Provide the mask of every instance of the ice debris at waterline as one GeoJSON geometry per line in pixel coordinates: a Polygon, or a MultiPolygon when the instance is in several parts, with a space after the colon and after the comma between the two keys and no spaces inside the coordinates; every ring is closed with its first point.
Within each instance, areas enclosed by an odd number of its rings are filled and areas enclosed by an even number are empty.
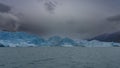
{"type": "Polygon", "coordinates": [[[86,47],[119,47],[120,45],[120,43],[108,42],[102,42],[94,40],[92,41],[82,40],[78,40],[76,41],[72,39],[68,38],[62,38],[58,36],[51,37],[46,40],[45,39],[41,37],[36,35],[30,34],[23,32],[7,32],[1,31],[0,34],[0,47],[35,47],[46,46],[50,47],[51,46],[56,46],[71,47],[75,46],[86,47]]]}

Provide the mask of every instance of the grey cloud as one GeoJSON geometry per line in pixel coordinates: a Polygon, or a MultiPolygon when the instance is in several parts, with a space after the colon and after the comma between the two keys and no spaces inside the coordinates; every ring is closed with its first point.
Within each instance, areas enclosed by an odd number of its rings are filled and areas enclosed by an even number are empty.
{"type": "MultiPolygon", "coordinates": [[[[114,23],[108,23],[111,22],[119,22],[120,20],[120,15],[113,16],[109,17],[108,16],[116,14],[119,14],[119,7],[117,8],[113,8],[117,6],[115,3],[114,5],[112,1],[113,0],[104,2],[104,0],[100,1],[90,0],[12,0],[12,3],[10,0],[6,0],[6,4],[13,6],[13,7],[17,9],[15,9],[11,11],[15,12],[19,11],[17,12],[23,13],[23,15],[27,15],[27,17],[24,16],[20,18],[21,14],[17,16],[21,22],[18,23],[15,21],[19,26],[15,27],[17,25],[13,25],[9,26],[11,29],[11,26],[15,28],[16,31],[23,31],[37,33],[41,33],[46,34],[46,31],[48,35],[50,30],[51,31],[54,33],[52,35],[56,33],[60,34],[65,33],[66,35],[64,36],[78,37],[83,39],[86,38],[98,35],[99,34],[106,32],[108,32],[116,30],[119,26],[118,24],[114,23]],[[51,15],[49,15],[53,13],[55,14],[51,15]],[[37,21],[37,25],[36,23],[37,21]],[[107,17],[109,18],[106,18],[107,17]],[[46,26],[43,26],[44,25],[46,26]]],[[[15,19],[13,18],[12,18],[13,20],[15,19]]],[[[118,1],[117,3],[119,3],[118,1]]],[[[7,28],[8,30],[8,27],[7,28]]]]}
{"type": "Polygon", "coordinates": [[[120,22],[120,13],[119,15],[108,17],[110,18],[107,18],[108,21],[113,22],[120,22]]]}
{"type": "Polygon", "coordinates": [[[23,31],[31,33],[33,33],[41,35],[45,35],[46,33],[46,29],[44,27],[35,25],[36,24],[28,23],[30,24],[25,23],[21,23],[17,29],[17,31],[23,31]]]}
{"type": "Polygon", "coordinates": [[[0,12],[9,12],[11,9],[11,7],[4,4],[0,3],[0,12]]]}
{"type": "MultiPolygon", "coordinates": [[[[15,14],[7,13],[0,13],[0,30],[5,31],[22,31],[26,32],[33,33],[37,34],[42,35],[44,34],[44,36],[47,30],[43,27],[39,25],[33,24],[35,23],[32,23],[36,21],[30,22],[29,20],[21,18],[18,16],[13,15],[15,14]]],[[[22,17],[26,18],[23,16],[22,16],[22,17]]]]}
{"type": "Polygon", "coordinates": [[[8,13],[0,13],[0,28],[1,30],[12,31],[16,31],[18,25],[17,21],[18,23],[18,18],[12,14],[8,13]]]}
{"type": "Polygon", "coordinates": [[[56,7],[57,3],[55,1],[45,0],[44,4],[47,11],[51,13],[53,13],[56,7]]]}
{"type": "Polygon", "coordinates": [[[0,30],[11,31],[16,31],[17,27],[17,22],[18,20],[16,16],[8,12],[11,10],[11,7],[4,4],[0,3],[0,30]]]}

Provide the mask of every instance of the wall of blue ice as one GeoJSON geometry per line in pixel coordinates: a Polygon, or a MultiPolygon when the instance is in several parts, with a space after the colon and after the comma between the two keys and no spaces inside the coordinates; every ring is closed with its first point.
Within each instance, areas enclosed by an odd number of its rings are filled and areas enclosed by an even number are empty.
{"type": "Polygon", "coordinates": [[[47,39],[47,40],[37,35],[27,33],[23,32],[8,32],[0,31],[0,46],[1,48],[4,44],[5,47],[34,47],[47,46],[49,47],[54,46],[58,46],[71,47],[75,46],[84,47],[119,47],[120,45],[120,43],[108,42],[102,42],[95,40],[90,41],[84,40],[75,40],[65,37],[67,38],[62,38],[58,36],[54,36],[47,39]]]}

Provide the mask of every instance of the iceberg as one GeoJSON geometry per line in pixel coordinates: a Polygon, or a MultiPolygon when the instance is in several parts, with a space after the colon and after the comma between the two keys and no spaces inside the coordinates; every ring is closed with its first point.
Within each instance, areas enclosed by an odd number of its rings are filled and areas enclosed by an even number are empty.
{"type": "Polygon", "coordinates": [[[95,40],[88,41],[86,40],[76,40],[69,38],[65,37],[67,38],[62,38],[59,36],[55,36],[51,37],[46,40],[43,38],[37,35],[33,34],[31,34],[23,32],[10,32],[0,31],[0,47],[34,47],[47,46],[52,47],[50,46],[55,46],[70,47],[75,47],[73,46],[82,47],[120,47],[120,43],[110,42],[103,42],[95,40]]]}

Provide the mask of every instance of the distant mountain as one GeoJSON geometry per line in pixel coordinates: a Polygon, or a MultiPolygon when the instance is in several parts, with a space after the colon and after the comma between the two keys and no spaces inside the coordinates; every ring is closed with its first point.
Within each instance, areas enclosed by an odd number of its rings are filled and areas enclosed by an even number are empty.
{"type": "Polygon", "coordinates": [[[120,31],[112,33],[110,33],[106,34],[108,33],[100,35],[93,38],[89,39],[89,41],[94,40],[96,40],[106,42],[120,42],[120,31]]]}

